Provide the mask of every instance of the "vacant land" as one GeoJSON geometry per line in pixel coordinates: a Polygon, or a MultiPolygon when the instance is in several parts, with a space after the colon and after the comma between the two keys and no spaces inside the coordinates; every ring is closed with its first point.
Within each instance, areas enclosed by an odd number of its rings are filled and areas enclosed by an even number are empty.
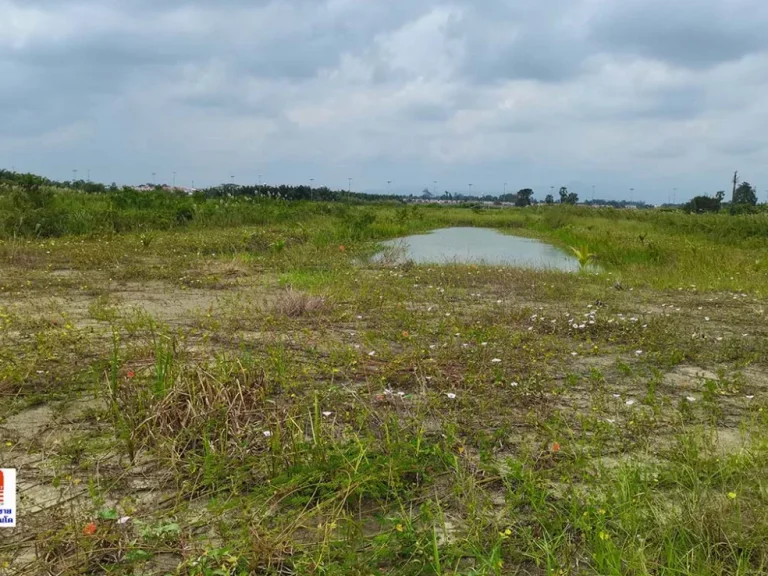
{"type": "Polygon", "coordinates": [[[185,218],[141,226],[141,211],[115,213],[127,232],[0,239],[0,465],[19,468],[20,528],[1,532],[0,571],[10,574],[573,574],[764,574],[768,569],[768,215],[698,216],[550,208],[510,210],[368,206],[217,200],[185,218]],[[376,240],[446,225],[489,226],[596,253],[601,271],[571,274],[495,267],[367,264],[376,240]]]}

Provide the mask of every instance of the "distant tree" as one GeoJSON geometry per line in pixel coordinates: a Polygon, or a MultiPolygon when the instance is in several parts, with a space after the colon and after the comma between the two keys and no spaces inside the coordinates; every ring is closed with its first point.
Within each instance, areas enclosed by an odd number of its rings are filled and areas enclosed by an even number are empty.
{"type": "Polygon", "coordinates": [[[518,190],[515,202],[515,206],[521,207],[530,206],[532,202],[532,198],[534,191],[529,188],[518,190]]]}
{"type": "Polygon", "coordinates": [[[684,210],[690,213],[717,212],[721,209],[721,202],[725,195],[726,194],[720,190],[714,197],[704,196],[697,196],[692,199],[684,206],[684,210]]]}
{"type": "Polygon", "coordinates": [[[738,185],[738,186],[735,190],[733,198],[733,204],[735,205],[739,204],[755,206],[757,203],[757,195],[753,187],[746,181],[738,185]]]}
{"type": "Polygon", "coordinates": [[[552,194],[548,194],[545,198],[545,203],[548,204],[554,204],[554,198],[552,194]]]}
{"type": "Polygon", "coordinates": [[[428,188],[424,188],[422,192],[422,193],[421,197],[425,199],[430,199],[434,196],[433,195],[428,188]]]}
{"type": "Polygon", "coordinates": [[[568,192],[567,187],[562,186],[559,191],[560,201],[561,204],[568,204],[575,205],[578,201],[578,195],[573,192],[568,192]]]}

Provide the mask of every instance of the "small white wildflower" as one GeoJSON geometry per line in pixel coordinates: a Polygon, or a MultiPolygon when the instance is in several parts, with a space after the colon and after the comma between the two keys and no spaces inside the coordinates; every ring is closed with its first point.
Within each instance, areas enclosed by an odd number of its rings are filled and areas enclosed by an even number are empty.
{"type": "Polygon", "coordinates": [[[641,350],[636,350],[635,352],[636,356],[637,354],[638,356],[643,354],[643,351],[641,350]]]}
{"type": "Polygon", "coordinates": [[[272,432],[269,430],[265,430],[264,429],[263,434],[266,438],[270,438],[272,436],[272,432]]]}
{"type": "Polygon", "coordinates": [[[446,317],[450,317],[451,315],[450,313],[446,313],[445,315],[446,317]]]}
{"type": "Polygon", "coordinates": [[[362,315],[358,315],[357,318],[358,319],[360,320],[364,318],[363,317],[362,315]]]}
{"type": "Polygon", "coordinates": [[[575,322],[572,326],[573,329],[578,329],[579,325],[576,323],[575,322]]]}
{"type": "Polygon", "coordinates": [[[490,361],[493,363],[498,363],[502,362],[502,360],[498,358],[495,358],[490,361]]]}
{"type": "Polygon", "coordinates": [[[687,396],[686,399],[687,401],[692,403],[695,402],[696,402],[696,398],[692,396],[687,396]]]}
{"type": "Polygon", "coordinates": [[[450,399],[456,399],[456,397],[457,397],[455,393],[446,393],[446,396],[450,399]]]}
{"type": "Polygon", "coordinates": [[[637,401],[633,399],[629,399],[624,403],[628,406],[631,406],[635,404],[636,402],[637,401]]]}
{"type": "Polygon", "coordinates": [[[750,400],[754,399],[755,396],[753,395],[748,395],[747,394],[746,399],[750,400]]]}
{"type": "Polygon", "coordinates": [[[481,342],[481,346],[486,346],[489,344],[486,342],[481,342]]]}
{"type": "Polygon", "coordinates": [[[610,424],[614,424],[615,423],[615,419],[609,419],[611,418],[605,420],[605,421],[610,424]]]}
{"type": "Polygon", "coordinates": [[[585,324],[581,324],[577,327],[579,327],[579,329],[583,329],[587,326],[585,324]]]}
{"type": "Polygon", "coordinates": [[[376,355],[376,352],[374,351],[372,351],[367,354],[371,357],[372,357],[376,355]]]}
{"type": "Polygon", "coordinates": [[[515,381],[513,382],[511,382],[510,386],[513,387],[518,387],[519,385],[519,383],[515,381]]]}
{"type": "Polygon", "coordinates": [[[122,516],[124,517],[120,517],[117,521],[117,524],[126,524],[131,518],[128,516],[122,516]]]}
{"type": "Polygon", "coordinates": [[[723,339],[723,337],[717,337],[716,340],[718,341],[722,341],[723,339]]]}
{"type": "Polygon", "coordinates": [[[578,353],[574,351],[575,352],[571,352],[571,355],[575,357],[576,356],[578,356],[578,353]]]}
{"type": "Polygon", "coordinates": [[[710,321],[710,319],[707,315],[704,319],[706,320],[704,321],[710,321]]]}
{"type": "Polygon", "coordinates": [[[328,411],[321,412],[324,417],[328,417],[332,415],[332,412],[328,411]]]}

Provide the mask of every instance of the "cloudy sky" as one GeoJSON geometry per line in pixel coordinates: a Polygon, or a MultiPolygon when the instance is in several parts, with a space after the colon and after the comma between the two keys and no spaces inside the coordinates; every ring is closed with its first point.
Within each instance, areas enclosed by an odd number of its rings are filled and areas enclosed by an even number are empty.
{"type": "Polygon", "coordinates": [[[768,188],[768,1],[753,0],[0,0],[0,165],[64,180],[90,171],[94,180],[124,183],[171,181],[174,170],[179,184],[211,185],[234,178],[237,182],[304,183],[346,188],[350,176],[356,190],[382,191],[392,179],[392,191],[416,192],[438,180],[437,190],[490,192],[534,186],[537,198],[564,184],[583,195],[614,198],[629,197],[665,202],[677,187],[677,199],[727,188],[733,169],[759,188],[762,201],[768,188]]]}

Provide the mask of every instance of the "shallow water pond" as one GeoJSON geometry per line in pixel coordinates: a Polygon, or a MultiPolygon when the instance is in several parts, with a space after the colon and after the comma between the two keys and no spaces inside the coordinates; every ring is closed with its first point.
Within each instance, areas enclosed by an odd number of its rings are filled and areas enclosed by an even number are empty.
{"type": "Polygon", "coordinates": [[[410,260],[416,263],[464,263],[506,265],[529,268],[574,271],[579,269],[579,264],[576,258],[549,244],[538,240],[503,234],[493,229],[466,227],[455,227],[436,230],[425,234],[414,235],[383,242],[384,250],[376,256],[375,260],[382,261],[388,259],[401,262],[410,260]]]}

